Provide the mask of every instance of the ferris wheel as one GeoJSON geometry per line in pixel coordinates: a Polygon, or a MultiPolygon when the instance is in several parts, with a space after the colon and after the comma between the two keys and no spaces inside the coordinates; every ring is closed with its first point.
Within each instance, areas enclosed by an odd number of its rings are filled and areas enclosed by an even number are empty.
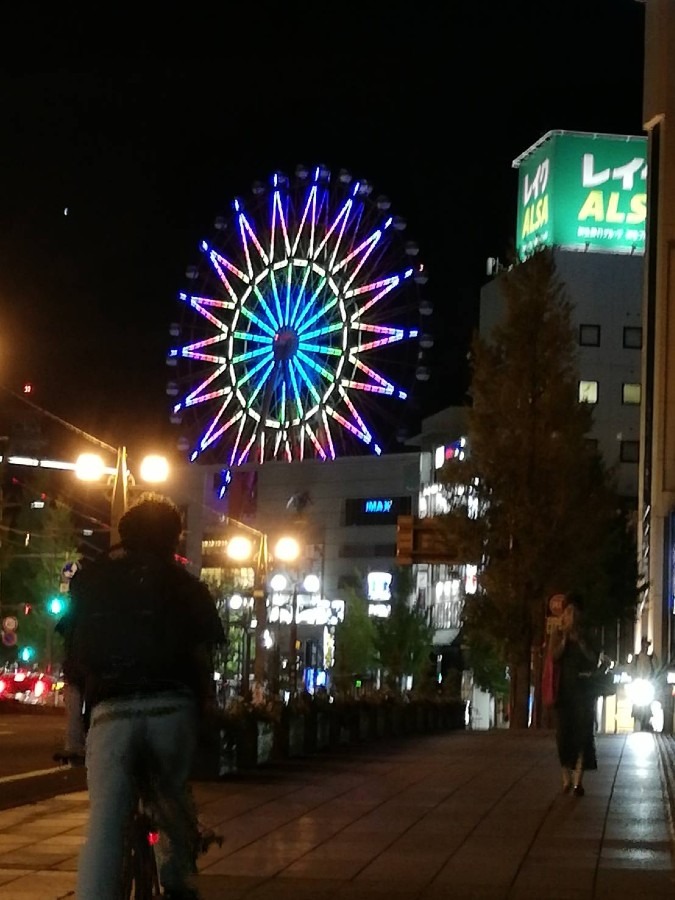
{"type": "Polygon", "coordinates": [[[421,293],[428,279],[415,242],[405,239],[406,221],[390,212],[390,201],[384,196],[373,197],[373,186],[342,169],[334,179],[326,166],[299,166],[291,178],[280,172],[254,184],[250,201],[235,198],[230,217],[217,217],[213,241],[202,241],[200,262],[187,268],[189,289],[178,294],[182,316],[170,329],[176,341],[166,360],[176,371],[166,390],[172,398],[171,421],[182,429],[178,447],[193,461],[216,461],[231,467],[250,461],[323,459],[366,452],[381,453],[399,438],[413,387],[431,376],[425,353],[434,344],[431,334],[420,326],[432,313],[432,305],[421,293]]]}

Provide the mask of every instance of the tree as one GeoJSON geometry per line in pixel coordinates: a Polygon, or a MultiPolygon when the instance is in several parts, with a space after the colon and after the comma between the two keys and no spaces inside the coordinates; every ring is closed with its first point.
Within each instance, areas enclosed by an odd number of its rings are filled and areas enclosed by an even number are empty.
{"type": "MultiPolygon", "coordinates": [[[[479,565],[479,590],[466,604],[464,625],[468,642],[492,647],[498,661],[508,665],[512,727],[527,727],[530,685],[539,683],[538,652],[544,643],[547,600],[554,593],[584,586],[598,603],[601,595],[611,608],[606,572],[609,535],[616,526],[617,499],[611,475],[587,439],[592,423],[592,407],[579,402],[575,331],[572,321],[572,307],[556,269],[554,251],[545,248],[503,274],[499,282],[505,301],[505,318],[486,339],[476,335],[472,345],[471,405],[468,428],[469,461],[444,466],[443,478],[450,484],[464,485],[448,518],[448,526],[469,536],[464,544],[479,565]],[[472,493],[473,505],[466,507],[467,491],[472,493]]],[[[622,602],[624,610],[636,602],[635,583],[622,602]]]]}
{"type": "Polygon", "coordinates": [[[372,670],[375,664],[374,627],[367,610],[367,598],[355,589],[350,589],[345,602],[345,613],[343,621],[336,627],[335,642],[335,663],[333,669],[333,679],[336,687],[340,692],[348,693],[352,690],[357,678],[365,678],[372,670]]]}
{"type": "Polygon", "coordinates": [[[57,499],[47,498],[38,491],[37,495],[44,505],[34,506],[24,497],[3,540],[3,559],[2,578],[3,610],[10,610],[17,616],[19,623],[17,634],[19,647],[32,647],[36,654],[34,661],[43,666],[58,663],[61,652],[60,639],[54,636],[55,617],[48,608],[49,599],[59,595],[61,571],[65,563],[77,559],[75,531],[70,508],[57,499]],[[30,614],[24,615],[24,609],[30,609],[30,614]]]}
{"type": "Polygon", "coordinates": [[[433,629],[419,611],[409,606],[408,601],[410,594],[410,571],[399,568],[393,575],[391,591],[391,612],[388,618],[378,620],[374,623],[375,631],[375,647],[385,683],[391,690],[399,692],[403,689],[403,680],[405,676],[413,676],[413,685],[421,681],[429,667],[429,653],[432,647],[433,637],[433,629]]]}

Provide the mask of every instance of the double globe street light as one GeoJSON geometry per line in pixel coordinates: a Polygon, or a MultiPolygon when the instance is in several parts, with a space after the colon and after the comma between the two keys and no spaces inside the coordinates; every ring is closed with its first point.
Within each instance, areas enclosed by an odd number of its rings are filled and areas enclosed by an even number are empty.
{"type": "MultiPolygon", "coordinates": [[[[75,475],[81,480],[89,482],[100,481],[104,475],[108,476],[108,482],[112,487],[110,511],[110,541],[111,547],[119,542],[119,521],[128,508],[129,488],[136,484],[136,480],[129,470],[127,462],[127,450],[124,445],[117,449],[117,463],[115,467],[106,466],[100,455],[93,453],[81,453],[75,464],[75,475]]],[[[140,479],[144,482],[155,485],[167,480],[169,473],[169,466],[166,458],[156,454],[150,454],[141,461],[139,471],[140,479]]]]}
{"type": "MultiPolygon", "coordinates": [[[[227,521],[244,532],[233,535],[227,542],[226,554],[233,562],[244,563],[251,563],[254,571],[253,593],[255,628],[254,682],[261,690],[266,681],[268,640],[267,639],[267,588],[271,561],[292,564],[300,555],[300,544],[296,538],[290,535],[285,535],[277,538],[270,554],[268,534],[229,517],[227,521]]],[[[248,696],[248,681],[249,653],[246,649],[242,682],[242,692],[248,696]]]]}

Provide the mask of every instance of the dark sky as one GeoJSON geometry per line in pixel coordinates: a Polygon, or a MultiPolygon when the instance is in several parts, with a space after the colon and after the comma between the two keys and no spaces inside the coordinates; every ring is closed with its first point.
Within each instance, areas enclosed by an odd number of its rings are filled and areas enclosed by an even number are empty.
{"type": "Polygon", "coordinates": [[[243,31],[225,13],[219,21],[199,6],[171,27],[172,42],[164,47],[161,29],[149,47],[137,29],[128,29],[122,50],[97,53],[90,37],[74,28],[33,34],[27,23],[22,36],[32,49],[0,64],[0,383],[18,391],[25,380],[35,384],[34,402],[112,443],[141,447],[169,438],[166,354],[186,266],[195,261],[198,241],[209,235],[215,216],[277,168],[292,171],[299,162],[347,168],[392,198],[392,211],[405,216],[429,271],[435,346],[425,405],[427,413],[462,400],[467,386],[466,353],[477,315],[487,256],[506,256],[514,235],[517,176],[511,161],[550,129],[640,134],[644,8],[634,0],[505,1],[463,4],[418,3],[315,7],[275,20],[262,4],[243,31]]]}

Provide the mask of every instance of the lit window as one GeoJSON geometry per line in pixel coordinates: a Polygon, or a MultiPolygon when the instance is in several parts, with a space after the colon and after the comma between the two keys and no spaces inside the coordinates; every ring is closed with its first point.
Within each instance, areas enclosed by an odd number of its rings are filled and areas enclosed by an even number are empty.
{"type": "Polygon", "coordinates": [[[623,347],[630,349],[642,349],[642,327],[634,327],[626,326],[623,330],[623,347]]]}
{"type": "Polygon", "coordinates": [[[600,325],[581,324],[579,327],[579,344],[582,346],[600,346],[600,325]]]}
{"type": "Polygon", "coordinates": [[[581,380],[579,383],[579,402],[583,403],[596,404],[598,401],[598,381],[591,381],[581,380]]]}
{"type": "Polygon", "coordinates": [[[629,440],[627,441],[621,441],[620,448],[620,459],[622,462],[633,463],[637,463],[639,460],[639,441],[629,440]]]}
{"type": "Polygon", "coordinates": [[[641,384],[637,383],[624,383],[622,387],[622,400],[623,404],[639,405],[641,401],[641,384]]]}

